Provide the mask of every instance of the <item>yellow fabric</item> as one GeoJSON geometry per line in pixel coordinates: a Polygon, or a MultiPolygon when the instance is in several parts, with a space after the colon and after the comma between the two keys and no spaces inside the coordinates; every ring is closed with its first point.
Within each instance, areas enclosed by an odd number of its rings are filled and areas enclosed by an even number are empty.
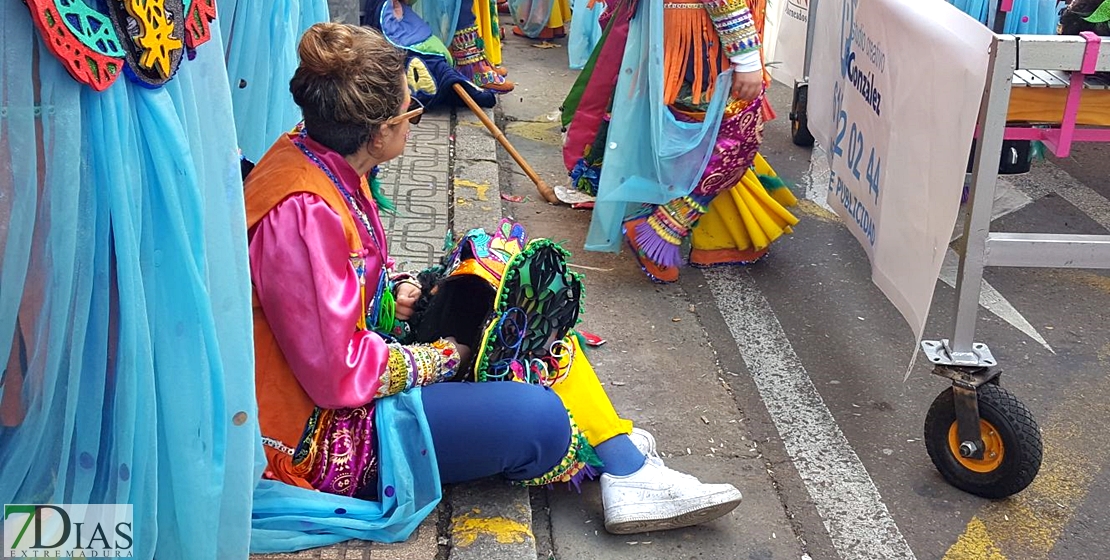
{"type": "Polygon", "coordinates": [[[473,9],[476,16],[476,20],[479,30],[479,35],[484,44],[484,50],[487,58],[492,65],[496,66],[500,66],[502,62],[501,40],[499,34],[494,32],[491,9],[493,0],[474,0],[473,9]]]}
{"type": "Polygon", "coordinates": [[[773,171],[761,155],[757,155],[754,168],[747,171],[738,185],[717,195],[709,205],[709,212],[701,218],[692,232],[691,241],[694,250],[716,250],[729,249],[761,251],[785,233],[792,233],[792,227],[800,221],[787,210],[785,206],[793,206],[798,201],[787,188],[776,189],[774,194],[768,193],[759,180],[756,174],[775,176],[773,171]]]}
{"type": "Polygon", "coordinates": [[[547,27],[556,30],[568,26],[571,20],[571,8],[569,0],[554,0],[553,6],[547,27]]]}
{"type": "Polygon", "coordinates": [[[617,413],[579,343],[577,336],[572,334],[567,337],[574,348],[570,371],[566,377],[554,384],[553,389],[560,398],[591,445],[595,446],[617,435],[631,433],[633,422],[621,418],[617,413]]]}

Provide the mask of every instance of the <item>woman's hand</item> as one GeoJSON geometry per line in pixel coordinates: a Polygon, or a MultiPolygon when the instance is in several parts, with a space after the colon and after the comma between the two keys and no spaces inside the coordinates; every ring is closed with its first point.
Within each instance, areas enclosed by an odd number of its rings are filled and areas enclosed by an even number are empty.
{"type": "Polygon", "coordinates": [[[395,318],[402,321],[408,321],[412,316],[416,302],[422,294],[421,288],[410,282],[405,281],[399,284],[395,289],[395,318]]]}
{"type": "Polygon", "coordinates": [[[756,70],[751,72],[740,72],[734,71],[732,78],[731,97],[738,100],[747,101],[752,101],[762,93],[763,85],[763,70],[756,70]]]}

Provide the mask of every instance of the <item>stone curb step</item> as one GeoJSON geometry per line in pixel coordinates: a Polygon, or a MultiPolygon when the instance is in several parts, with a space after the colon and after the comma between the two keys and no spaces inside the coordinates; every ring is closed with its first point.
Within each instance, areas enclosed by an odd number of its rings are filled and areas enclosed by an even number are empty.
{"type": "MultiPolygon", "coordinates": [[[[449,492],[451,519],[449,531],[450,549],[449,560],[535,560],[537,556],[536,541],[532,526],[532,509],[527,488],[512,486],[501,480],[490,480],[454,487],[449,492]]],[[[453,208],[452,233],[457,237],[474,228],[493,229],[503,215],[502,208],[497,142],[477,117],[466,108],[458,108],[453,133],[453,154],[451,165],[453,187],[450,203],[453,208]]],[[[494,119],[493,110],[485,110],[488,117],[494,119]]]]}

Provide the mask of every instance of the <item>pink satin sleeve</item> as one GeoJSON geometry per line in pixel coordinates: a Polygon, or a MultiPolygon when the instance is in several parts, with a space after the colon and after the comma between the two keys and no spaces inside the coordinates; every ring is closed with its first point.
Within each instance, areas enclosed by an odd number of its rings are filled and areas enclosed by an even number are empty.
{"type": "MultiPolygon", "coordinates": [[[[367,331],[355,331],[362,308],[358,279],[351,261],[342,223],[338,215],[317,196],[305,193],[286,199],[269,212],[256,226],[249,244],[251,276],[264,313],[278,343],[302,387],[317,405],[326,408],[353,408],[369,403],[378,391],[388,363],[389,349],[381,338],[367,331]]],[[[381,270],[381,255],[367,254],[366,271],[381,270]]]]}

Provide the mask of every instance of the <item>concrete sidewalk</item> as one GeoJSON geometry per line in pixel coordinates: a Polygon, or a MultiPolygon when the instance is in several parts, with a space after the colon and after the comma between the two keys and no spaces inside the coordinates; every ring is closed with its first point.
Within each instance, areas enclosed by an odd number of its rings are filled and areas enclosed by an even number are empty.
{"type": "MultiPolygon", "coordinates": [[[[692,271],[678,284],[660,287],[647,282],[629,254],[588,253],[581,250],[590,212],[545,204],[534,187],[474,116],[462,108],[455,117],[442,111],[429,114],[414,130],[405,154],[386,168],[382,179],[400,214],[383,216],[391,244],[389,249],[401,268],[416,269],[430,265],[443,254],[449,239],[475,227],[492,228],[503,215],[524,223],[531,236],[554,238],[574,253],[573,266],[586,275],[587,309],[581,327],[609,339],[609,343],[588,353],[619,412],[655,433],[667,464],[708,481],[731,481],[744,492],[745,502],[734,513],[704,526],[647,535],[613,536],[604,532],[598,484],[586,483],[581,495],[563,488],[529,490],[494,480],[446,488],[444,503],[409,542],[397,546],[355,542],[289,555],[254,556],[258,559],[392,559],[493,560],[614,559],[649,560],[679,558],[734,559],[809,558],[772,481],[772,464],[764,457],[732,390],[732,378],[747,373],[723,371],[702,322],[701,275],[692,271]]],[[[563,48],[534,48],[536,43],[513,37],[504,44],[518,89],[503,98],[495,116],[507,136],[549,185],[569,183],[561,159],[558,108],[576,73],[567,70],[563,48]]]]}

